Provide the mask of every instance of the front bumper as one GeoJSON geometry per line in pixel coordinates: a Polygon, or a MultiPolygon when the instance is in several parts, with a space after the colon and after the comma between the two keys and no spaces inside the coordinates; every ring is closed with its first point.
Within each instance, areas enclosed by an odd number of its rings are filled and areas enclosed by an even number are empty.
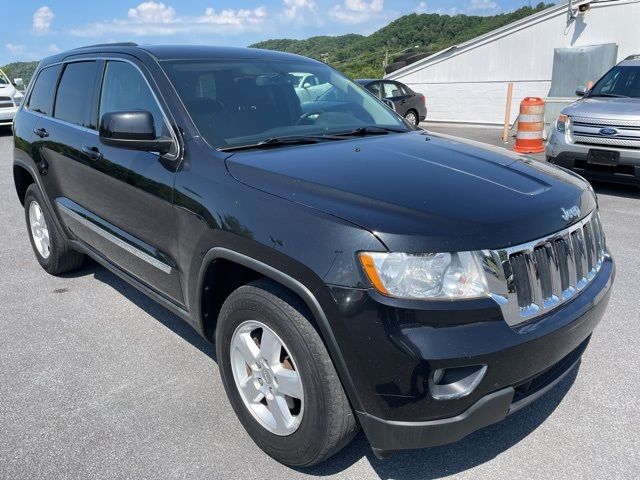
{"type": "Polygon", "coordinates": [[[520,328],[511,328],[502,320],[498,307],[468,301],[464,310],[457,304],[441,304],[441,311],[414,309],[395,300],[376,298],[374,293],[334,287],[332,292],[342,310],[351,345],[347,361],[362,407],[356,414],[375,452],[428,447],[454,442],[479,429],[499,421],[539,397],[561,380],[578,363],[594,329],[604,314],[615,272],[613,261],[608,256],[597,277],[577,296],[562,307],[520,328]],[[460,367],[472,365],[487,365],[486,372],[477,386],[467,396],[446,400],[435,399],[431,390],[434,373],[440,369],[460,367]]]}
{"type": "Polygon", "coordinates": [[[14,117],[17,112],[19,107],[12,107],[8,108],[0,108],[0,126],[11,125],[13,122],[14,117]]]}
{"type": "Polygon", "coordinates": [[[546,156],[550,162],[576,172],[589,179],[610,182],[636,185],[640,185],[640,149],[622,148],[604,146],[579,144],[568,142],[565,135],[553,129],[546,146],[546,156]],[[587,162],[588,154],[590,149],[613,150],[620,153],[620,159],[617,166],[595,165],[587,162]]]}

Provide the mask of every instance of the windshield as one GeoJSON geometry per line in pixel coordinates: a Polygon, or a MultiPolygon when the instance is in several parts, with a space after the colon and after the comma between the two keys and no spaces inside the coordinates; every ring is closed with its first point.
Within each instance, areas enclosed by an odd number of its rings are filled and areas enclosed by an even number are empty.
{"type": "Polygon", "coordinates": [[[640,98],[640,66],[616,66],[600,79],[592,89],[589,96],[595,97],[599,96],[626,97],[640,98]]]}
{"type": "Polygon", "coordinates": [[[160,62],[201,134],[213,148],[224,148],[258,143],[269,139],[299,136],[322,136],[353,131],[362,127],[379,127],[402,132],[410,130],[402,120],[360,86],[352,82],[327,66],[310,62],[252,60],[174,60],[160,62]]]}

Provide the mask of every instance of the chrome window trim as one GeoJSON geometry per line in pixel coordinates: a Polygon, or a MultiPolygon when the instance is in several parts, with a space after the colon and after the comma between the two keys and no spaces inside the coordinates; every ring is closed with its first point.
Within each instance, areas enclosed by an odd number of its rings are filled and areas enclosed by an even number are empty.
{"type": "MultiPolygon", "coordinates": [[[[597,275],[605,258],[607,258],[605,238],[598,211],[595,209],[581,220],[563,230],[547,236],[522,244],[494,250],[481,250],[483,268],[491,298],[499,305],[505,321],[512,327],[528,322],[540,316],[551,312],[571,299],[588,285],[597,275]],[[554,283],[553,294],[547,298],[543,298],[540,293],[541,281],[536,275],[535,269],[528,265],[529,282],[533,299],[531,304],[525,308],[519,307],[510,261],[511,255],[518,253],[525,253],[527,262],[532,262],[533,252],[537,247],[553,245],[555,241],[562,239],[569,240],[569,249],[567,257],[573,259],[573,262],[568,261],[569,276],[573,275],[577,278],[575,271],[575,262],[581,262],[585,275],[563,291],[554,283]],[[593,220],[599,225],[599,241],[593,240],[594,245],[600,246],[600,252],[594,251],[595,259],[593,268],[587,272],[585,267],[587,255],[585,247],[581,248],[581,256],[574,251],[571,235],[575,232],[582,232],[585,226],[593,220]]],[[[555,269],[552,273],[559,277],[559,265],[556,259],[550,259],[550,269],[555,269]]],[[[577,234],[578,242],[583,241],[582,234],[577,234]]]]}
{"type": "MultiPolygon", "coordinates": [[[[170,120],[150,83],[144,73],[136,63],[126,58],[106,56],[84,56],[81,58],[76,58],[48,64],[38,71],[38,77],[44,69],[59,65],[63,65],[85,61],[98,61],[102,60],[106,62],[111,61],[119,61],[131,64],[140,74],[147,85],[162,115],[166,127],[177,150],[175,157],[170,160],[177,160],[180,155],[180,143],[175,133],[170,120]]],[[[51,115],[45,115],[31,110],[24,104],[24,110],[36,115],[59,122],[65,125],[70,126],[99,135],[98,130],[95,130],[59,119],[51,115]]],[[[104,76],[104,70],[100,79],[99,95],[101,93],[104,76]]],[[[53,101],[57,95],[57,87],[55,88],[53,101]]],[[[32,87],[29,92],[29,98],[30,100],[32,87]]],[[[98,116],[99,114],[99,104],[98,106],[98,116]]],[[[64,70],[62,70],[61,75],[63,74],[64,70]]]]}
{"type": "Polygon", "coordinates": [[[58,201],[57,206],[62,212],[91,230],[105,239],[131,254],[151,265],[167,274],[171,274],[172,267],[141,250],[135,247],[129,243],[117,237],[69,208],[58,201]]]}

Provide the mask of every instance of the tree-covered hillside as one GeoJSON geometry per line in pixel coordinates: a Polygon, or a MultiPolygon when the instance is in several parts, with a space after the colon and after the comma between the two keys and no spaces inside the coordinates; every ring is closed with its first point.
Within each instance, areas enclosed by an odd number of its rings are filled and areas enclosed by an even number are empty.
{"type": "Polygon", "coordinates": [[[250,47],[276,50],[299,54],[325,61],[352,78],[382,77],[383,73],[383,64],[386,50],[391,56],[389,62],[394,61],[393,56],[399,52],[430,54],[486,33],[549,7],[551,4],[540,3],[534,7],[522,7],[512,12],[490,16],[484,16],[425,14],[412,14],[401,17],[369,36],[364,36],[352,34],[333,37],[326,36],[314,37],[304,40],[278,39],[260,42],[250,47]]]}
{"type": "Polygon", "coordinates": [[[4,66],[0,67],[5,73],[9,78],[12,82],[16,78],[22,78],[26,87],[28,84],[38,64],[37,60],[32,62],[18,62],[10,63],[4,66]]]}

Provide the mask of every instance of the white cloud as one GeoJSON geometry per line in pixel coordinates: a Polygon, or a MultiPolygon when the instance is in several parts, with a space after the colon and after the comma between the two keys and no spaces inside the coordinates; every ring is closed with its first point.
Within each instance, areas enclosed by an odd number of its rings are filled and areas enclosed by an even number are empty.
{"type": "Polygon", "coordinates": [[[500,6],[495,1],[491,0],[471,0],[467,8],[468,12],[476,12],[481,11],[488,12],[492,12],[500,9],[500,6]]]}
{"type": "Polygon", "coordinates": [[[356,24],[365,22],[385,16],[384,7],[384,0],[346,0],[341,4],[333,5],[329,13],[334,20],[344,23],[356,24]]]}
{"type": "Polygon", "coordinates": [[[26,53],[27,49],[27,47],[22,44],[8,43],[4,46],[8,52],[13,55],[22,55],[26,53]]]}
{"type": "Polygon", "coordinates": [[[60,47],[53,43],[50,43],[47,47],[47,52],[51,54],[55,54],[60,52],[62,51],[60,47]]]}
{"type": "Polygon", "coordinates": [[[414,10],[414,12],[419,14],[426,13],[428,10],[427,2],[426,1],[422,1],[421,0],[414,10]]]}
{"type": "Polygon", "coordinates": [[[128,19],[134,22],[149,23],[168,23],[175,20],[175,9],[172,7],[168,7],[163,3],[157,3],[153,1],[148,1],[140,4],[134,8],[130,8],[128,12],[128,19]]]}
{"type": "Polygon", "coordinates": [[[283,7],[282,16],[285,21],[290,22],[296,22],[296,25],[315,25],[319,26],[323,24],[322,20],[319,14],[317,6],[314,0],[283,0],[283,7]]]}
{"type": "Polygon", "coordinates": [[[72,34],[78,36],[100,36],[116,34],[122,35],[141,36],[151,35],[162,36],[167,36],[179,34],[207,33],[216,34],[237,34],[249,31],[258,31],[268,18],[268,12],[263,6],[252,9],[225,9],[218,11],[208,7],[203,14],[198,16],[179,16],[174,8],[160,2],[148,1],[140,4],[136,7],[128,10],[127,18],[93,23],[89,25],[70,29],[72,34]]]}
{"type": "Polygon", "coordinates": [[[50,33],[50,28],[55,16],[52,10],[47,6],[42,6],[35,11],[33,15],[33,24],[32,29],[34,34],[39,35],[44,35],[50,33]]]}

